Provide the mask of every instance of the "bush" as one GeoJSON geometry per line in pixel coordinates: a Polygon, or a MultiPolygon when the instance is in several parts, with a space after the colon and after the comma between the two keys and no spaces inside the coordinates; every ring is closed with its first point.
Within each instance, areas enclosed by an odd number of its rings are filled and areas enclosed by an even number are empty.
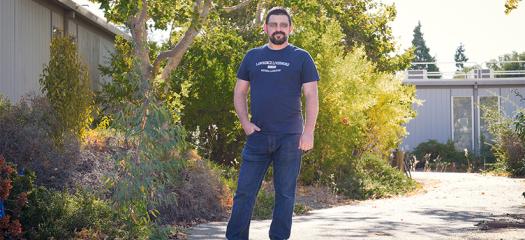
{"type": "MultiPolygon", "coordinates": [[[[464,152],[456,150],[453,142],[449,140],[444,144],[439,142],[435,140],[429,140],[429,141],[421,143],[411,152],[420,162],[416,166],[416,168],[423,168],[425,163],[423,160],[426,154],[430,154],[429,160],[434,161],[437,159],[450,164],[455,163],[456,167],[461,168],[466,168],[467,163],[467,159],[464,152]]],[[[428,163],[431,164],[435,164],[432,162],[428,163]]]]}
{"type": "Polygon", "coordinates": [[[161,213],[159,217],[162,223],[171,223],[181,221],[189,221],[197,219],[210,220],[219,220],[226,217],[226,207],[231,204],[232,198],[229,190],[221,179],[220,174],[217,170],[212,167],[211,163],[198,157],[195,152],[190,152],[189,160],[186,165],[181,171],[180,176],[181,180],[175,183],[168,191],[175,191],[177,201],[161,204],[158,209],[161,213]]]}
{"type": "Polygon", "coordinates": [[[80,149],[78,140],[73,136],[64,136],[65,141],[61,148],[57,146],[51,136],[61,123],[56,117],[55,113],[46,98],[40,97],[26,97],[17,104],[13,105],[6,103],[2,104],[0,116],[0,153],[3,153],[6,158],[13,162],[20,168],[35,171],[38,176],[37,184],[57,189],[61,189],[71,184],[70,173],[76,166],[80,149]]]}
{"type": "MultiPolygon", "coordinates": [[[[337,187],[346,195],[358,198],[373,195],[359,189],[366,176],[357,168],[365,156],[371,154],[379,158],[386,158],[391,150],[399,144],[406,131],[403,125],[414,116],[412,105],[415,101],[414,88],[407,86],[403,86],[400,80],[389,74],[376,72],[373,65],[366,59],[362,50],[357,50],[343,57],[338,57],[339,60],[329,59],[339,64],[329,68],[320,70],[322,80],[319,85],[320,110],[316,132],[316,145],[314,151],[304,157],[301,179],[304,183],[308,184],[318,181],[329,186],[331,182],[339,183],[337,187]]],[[[406,177],[401,174],[396,174],[392,177],[400,177],[398,181],[405,181],[406,177]]],[[[332,55],[328,54],[322,54],[323,60],[329,61],[323,58],[332,55]]],[[[395,184],[388,180],[385,184],[395,184]]],[[[395,190],[387,186],[385,190],[395,190]]],[[[402,187],[396,184],[391,187],[402,187]]]]}
{"type": "Polygon", "coordinates": [[[252,219],[270,219],[272,218],[273,208],[275,200],[275,197],[273,192],[269,192],[268,190],[261,188],[257,196],[256,202],[253,210],[252,219]]]}
{"type": "Polygon", "coordinates": [[[379,198],[388,197],[414,190],[416,186],[415,181],[406,177],[403,173],[389,165],[385,160],[378,156],[372,155],[365,155],[363,158],[352,161],[348,161],[348,164],[356,164],[354,165],[341,167],[341,172],[337,175],[341,176],[336,179],[336,185],[338,190],[347,196],[358,199],[379,198]]]}
{"type": "Polygon", "coordinates": [[[129,223],[124,209],[114,209],[113,205],[108,201],[99,199],[92,194],[80,191],[74,194],[70,194],[66,192],[55,191],[49,190],[43,187],[39,187],[29,194],[27,207],[22,214],[22,223],[26,230],[25,236],[29,239],[69,239],[89,232],[112,239],[143,239],[147,237],[149,232],[144,229],[144,226],[137,226],[129,223]]]}
{"type": "Polygon", "coordinates": [[[237,165],[241,158],[240,154],[244,141],[244,134],[234,110],[232,102],[236,76],[237,67],[245,54],[248,43],[244,41],[235,28],[232,28],[231,23],[218,23],[216,26],[206,30],[206,33],[197,38],[170,80],[174,92],[186,92],[181,97],[182,108],[181,121],[186,128],[194,133],[191,141],[202,156],[215,162],[227,165],[237,165]]]}
{"type": "Polygon", "coordinates": [[[525,176],[525,113],[523,109],[519,109],[514,118],[508,117],[497,111],[487,111],[486,120],[488,124],[488,130],[494,137],[494,144],[492,145],[492,149],[498,161],[493,166],[493,171],[498,172],[504,171],[515,177],[521,177],[525,176]]]}
{"type": "Polygon", "coordinates": [[[9,162],[6,162],[4,156],[0,154],[0,205],[2,205],[2,211],[0,211],[0,239],[19,239],[22,237],[25,226],[22,225],[21,220],[21,215],[22,209],[26,206],[28,193],[32,190],[32,183],[34,176],[30,174],[23,175],[19,175],[16,166],[9,162]]]}
{"type": "Polygon", "coordinates": [[[77,50],[74,40],[69,36],[62,36],[58,35],[52,38],[50,49],[50,58],[49,63],[45,66],[41,77],[39,81],[43,92],[48,99],[53,109],[60,124],[56,127],[55,131],[51,132],[54,139],[57,143],[63,143],[65,135],[72,134],[77,137],[82,137],[85,131],[89,126],[92,120],[91,113],[93,109],[93,95],[90,89],[90,81],[87,68],[82,62],[77,50]]]}

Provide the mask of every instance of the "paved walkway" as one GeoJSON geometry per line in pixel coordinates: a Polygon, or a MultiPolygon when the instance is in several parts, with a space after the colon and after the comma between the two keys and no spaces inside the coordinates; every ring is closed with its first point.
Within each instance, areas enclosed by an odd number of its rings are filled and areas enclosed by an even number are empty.
{"type": "MultiPolygon", "coordinates": [[[[479,230],[473,225],[482,220],[489,220],[494,217],[508,213],[525,214],[525,199],[522,194],[525,190],[525,180],[463,173],[437,173],[420,172],[413,174],[415,179],[424,184],[426,192],[406,197],[363,201],[356,204],[312,211],[307,215],[294,217],[291,239],[327,239],[331,240],[354,239],[461,239],[525,239],[525,229],[511,229],[484,231],[479,230]]],[[[196,226],[190,232],[189,239],[224,239],[226,222],[214,222],[196,226]]],[[[267,239],[270,220],[252,221],[250,232],[250,239],[257,240],[267,239]]]]}

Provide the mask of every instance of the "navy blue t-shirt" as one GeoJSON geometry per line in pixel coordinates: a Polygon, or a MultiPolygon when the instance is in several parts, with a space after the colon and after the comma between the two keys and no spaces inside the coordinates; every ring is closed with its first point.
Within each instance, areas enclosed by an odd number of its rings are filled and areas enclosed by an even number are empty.
{"type": "Polygon", "coordinates": [[[252,117],[251,122],[261,128],[261,132],[273,134],[292,133],[302,133],[303,129],[303,120],[301,110],[301,94],[302,84],[319,80],[319,75],[312,58],[307,51],[292,45],[289,45],[283,49],[279,50],[272,50],[266,44],[262,47],[251,49],[244,58],[237,72],[237,78],[243,80],[250,81],[250,89],[251,111],[252,117]]]}

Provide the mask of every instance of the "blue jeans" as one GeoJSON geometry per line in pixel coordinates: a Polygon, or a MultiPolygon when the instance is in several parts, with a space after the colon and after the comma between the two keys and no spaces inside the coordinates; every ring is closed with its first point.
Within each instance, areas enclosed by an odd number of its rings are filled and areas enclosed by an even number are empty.
{"type": "Polygon", "coordinates": [[[230,240],[248,240],[250,222],[257,194],[261,186],[262,181],[270,164],[273,163],[273,172],[275,195],[275,202],[269,234],[270,239],[288,239],[290,235],[292,222],[292,218],[295,201],[296,182],[300,171],[300,164],[302,151],[298,149],[299,145],[300,134],[288,134],[274,135],[255,132],[248,136],[246,143],[242,152],[243,161],[241,165],[236,193],[233,202],[233,206],[231,216],[227,227],[226,238],[230,240]]]}

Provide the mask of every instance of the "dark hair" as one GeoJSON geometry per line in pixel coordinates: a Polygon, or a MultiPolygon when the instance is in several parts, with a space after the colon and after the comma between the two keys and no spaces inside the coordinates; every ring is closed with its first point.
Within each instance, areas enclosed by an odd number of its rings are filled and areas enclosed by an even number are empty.
{"type": "Polygon", "coordinates": [[[268,12],[265,20],[265,24],[268,24],[269,18],[272,15],[284,15],[288,17],[289,24],[291,25],[292,23],[290,14],[288,12],[285,8],[281,7],[272,7],[268,12]]]}

